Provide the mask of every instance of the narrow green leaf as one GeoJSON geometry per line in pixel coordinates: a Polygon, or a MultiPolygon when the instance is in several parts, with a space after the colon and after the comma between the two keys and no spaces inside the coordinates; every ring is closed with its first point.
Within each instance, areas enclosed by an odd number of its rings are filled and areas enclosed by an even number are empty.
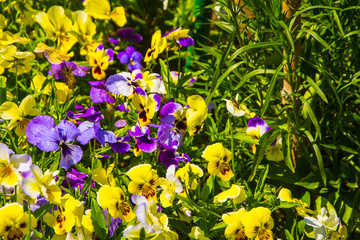
{"type": "Polygon", "coordinates": [[[326,43],[326,41],[319,36],[321,35],[319,35],[315,32],[311,30],[305,30],[305,32],[309,34],[316,40],[321,44],[328,50],[332,50],[330,45],[326,43]]]}
{"type": "Polygon", "coordinates": [[[231,59],[230,57],[230,62],[234,60],[239,55],[245,52],[247,52],[259,50],[266,48],[270,48],[275,46],[279,46],[283,44],[280,42],[260,42],[262,43],[257,43],[244,46],[240,48],[232,54],[231,59]]]}
{"type": "Polygon", "coordinates": [[[335,10],[333,10],[332,13],[335,21],[337,25],[342,36],[346,35],[345,34],[340,20],[339,16],[335,10]]]}
{"type": "Polygon", "coordinates": [[[257,185],[255,191],[255,195],[263,193],[264,186],[269,170],[269,164],[267,164],[265,168],[262,171],[259,177],[257,185]]]}
{"type": "Polygon", "coordinates": [[[40,208],[36,209],[33,213],[34,217],[39,221],[45,214],[49,212],[51,208],[53,208],[54,205],[50,203],[49,203],[42,205],[40,208]]]}
{"type": "Polygon", "coordinates": [[[285,64],[285,62],[283,62],[283,63],[278,66],[280,67],[278,67],[273,75],[268,88],[264,103],[262,106],[261,111],[261,118],[264,115],[269,105],[272,94],[275,87],[277,78],[282,69],[285,64]]]}
{"type": "MultiPolygon", "coordinates": [[[[243,76],[243,79],[235,86],[234,90],[236,90],[242,86],[246,81],[252,77],[253,77],[260,74],[275,74],[276,72],[276,70],[272,69],[257,69],[255,70],[250,72],[243,76]]],[[[282,75],[284,73],[279,73],[279,75],[282,75]]]]}
{"type": "Polygon", "coordinates": [[[295,168],[294,168],[291,156],[291,143],[290,138],[291,140],[291,135],[286,131],[282,131],[282,143],[284,159],[285,163],[292,172],[295,173],[295,168]]]}
{"type": "Polygon", "coordinates": [[[252,144],[258,144],[258,141],[254,140],[251,136],[249,136],[244,133],[238,133],[234,135],[233,138],[237,139],[245,143],[252,144]]]}
{"type": "Polygon", "coordinates": [[[282,25],[280,26],[284,28],[285,32],[285,34],[288,40],[290,45],[293,52],[295,52],[295,48],[294,44],[293,37],[290,30],[286,24],[284,23],[286,22],[280,21],[279,20],[279,24],[282,25]]]}
{"type": "Polygon", "coordinates": [[[280,130],[274,129],[270,129],[272,130],[267,131],[261,138],[257,147],[254,158],[252,166],[252,170],[251,174],[249,178],[249,181],[252,181],[255,176],[258,166],[260,165],[263,158],[266,153],[266,151],[268,148],[275,140],[280,134],[280,130]]]}
{"type": "Polygon", "coordinates": [[[355,149],[353,149],[349,147],[343,145],[333,144],[320,144],[321,146],[331,149],[335,150],[339,150],[353,154],[357,155],[358,154],[360,153],[355,149]]]}
{"type": "Polygon", "coordinates": [[[285,229],[285,232],[286,240],[294,240],[294,238],[290,232],[288,231],[290,230],[285,229]]]}
{"type": "Polygon", "coordinates": [[[304,132],[312,145],[315,152],[321,177],[325,187],[326,187],[326,175],[323,163],[323,160],[322,155],[318,146],[310,132],[307,130],[304,131],[304,132]]]}
{"type": "Polygon", "coordinates": [[[325,95],[322,91],[317,83],[311,78],[307,76],[305,77],[307,82],[312,86],[317,94],[321,97],[324,102],[328,103],[328,101],[325,95]]]}
{"type": "Polygon", "coordinates": [[[5,102],[6,102],[6,78],[4,76],[0,76],[0,105],[5,102]]]}
{"type": "Polygon", "coordinates": [[[300,96],[299,99],[303,102],[304,106],[306,109],[312,122],[314,125],[317,133],[320,139],[321,139],[321,133],[319,124],[315,115],[310,105],[303,96],[300,96]]]}
{"type": "Polygon", "coordinates": [[[104,216],[95,199],[92,199],[91,204],[91,218],[94,228],[95,231],[99,238],[104,239],[106,239],[107,235],[106,230],[106,225],[104,216]]]}

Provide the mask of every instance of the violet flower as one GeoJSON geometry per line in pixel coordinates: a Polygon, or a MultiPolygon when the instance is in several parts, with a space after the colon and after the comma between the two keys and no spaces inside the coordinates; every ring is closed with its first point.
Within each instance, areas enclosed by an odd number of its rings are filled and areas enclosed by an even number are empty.
{"type": "Polygon", "coordinates": [[[119,55],[118,53],[117,57],[122,64],[128,64],[128,70],[131,71],[135,70],[136,69],[142,69],[141,62],[143,58],[142,54],[140,52],[136,51],[135,52],[135,48],[131,46],[128,46],[125,51],[119,52],[119,55]]]}
{"type": "Polygon", "coordinates": [[[111,218],[110,222],[110,226],[108,226],[108,215],[109,217],[108,210],[103,208],[102,213],[104,216],[106,226],[109,230],[109,235],[110,239],[115,233],[118,226],[119,226],[122,221],[120,218],[114,218],[110,216],[111,218]]]}
{"type": "Polygon", "coordinates": [[[150,134],[150,130],[148,127],[144,126],[141,128],[138,126],[136,126],[132,128],[132,131],[128,131],[129,135],[132,137],[134,137],[136,142],[136,146],[141,150],[148,153],[154,152],[157,148],[157,139],[151,137],[150,134]]]}
{"type": "Polygon", "coordinates": [[[166,146],[168,145],[159,144],[159,151],[160,149],[159,158],[159,162],[163,164],[168,168],[169,166],[174,165],[177,167],[179,165],[179,161],[190,162],[190,159],[186,153],[182,154],[178,153],[176,149],[171,147],[166,146]]]}
{"type": "Polygon", "coordinates": [[[92,88],[91,87],[90,93],[90,97],[94,104],[95,103],[104,103],[102,102],[114,103],[116,102],[114,98],[112,97],[110,92],[108,90],[105,85],[105,81],[104,80],[102,81],[90,81],[88,82],[92,88]]]}
{"type": "Polygon", "coordinates": [[[73,62],[67,62],[63,61],[63,62],[57,65],[52,63],[51,67],[48,72],[49,75],[53,75],[54,79],[60,79],[64,81],[67,86],[71,89],[74,89],[77,81],[75,77],[76,76],[84,77],[87,73],[87,70],[91,68],[90,67],[80,66],[77,65],[73,62]]]}
{"type": "Polygon", "coordinates": [[[114,143],[117,142],[116,136],[113,132],[104,130],[100,127],[99,123],[94,123],[87,121],[85,121],[79,125],[79,129],[80,133],[77,140],[78,141],[83,145],[84,145],[88,144],[90,140],[96,137],[96,138],[101,144],[104,148],[106,142],[110,143],[114,143]]]}
{"type": "MultiPolygon", "coordinates": [[[[77,169],[72,168],[71,171],[72,172],[67,172],[66,175],[67,180],[65,179],[62,183],[61,185],[65,188],[71,188],[75,190],[78,189],[81,191],[88,177],[89,177],[88,174],[83,173],[76,170],[77,169]],[[69,185],[70,183],[70,186],[69,185]]],[[[96,182],[92,181],[91,187],[95,187],[95,183],[96,182]]],[[[86,191],[85,194],[87,194],[86,191]]]]}
{"type": "Polygon", "coordinates": [[[114,143],[109,143],[110,147],[117,153],[124,153],[129,151],[130,149],[130,144],[129,144],[125,142],[131,141],[131,138],[128,136],[126,136],[122,138],[121,137],[117,137],[116,140],[118,140],[114,143]]]}
{"type": "Polygon", "coordinates": [[[141,35],[137,34],[133,28],[127,27],[125,28],[119,29],[116,33],[121,40],[122,41],[126,40],[126,41],[134,43],[138,43],[142,41],[143,39],[141,35]]]}
{"type": "Polygon", "coordinates": [[[74,141],[77,136],[81,133],[79,129],[73,123],[63,120],[57,125],[52,117],[46,115],[42,115],[36,117],[30,121],[26,130],[26,135],[28,140],[31,144],[35,145],[43,151],[48,152],[55,151],[61,148],[61,153],[60,166],[67,171],[71,166],[81,161],[83,154],[81,147],[77,145],[70,144],[68,143],[74,141]]]}
{"type": "Polygon", "coordinates": [[[79,111],[79,113],[75,113],[71,111],[68,111],[67,116],[68,118],[72,119],[77,120],[78,123],[82,123],[78,121],[81,117],[85,118],[90,121],[94,122],[98,122],[100,119],[104,119],[104,117],[99,110],[97,106],[91,106],[90,108],[86,109],[81,105],[77,105],[76,104],[75,109],[79,111]]]}

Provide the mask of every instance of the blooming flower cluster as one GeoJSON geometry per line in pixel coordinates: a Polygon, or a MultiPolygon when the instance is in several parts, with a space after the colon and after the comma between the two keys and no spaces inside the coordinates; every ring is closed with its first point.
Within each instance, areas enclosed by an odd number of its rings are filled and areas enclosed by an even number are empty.
{"type": "MultiPolygon", "coordinates": [[[[147,43],[133,28],[127,27],[126,6],[115,6],[107,0],[84,0],[81,10],[73,11],[62,6],[52,6],[43,11],[33,9],[25,3],[17,8],[26,8],[39,35],[38,39],[13,35],[0,24],[0,75],[7,76],[8,91],[0,106],[0,237],[11,240],[27,238],[56,239],[219,239],[223,238],[269,240],[277,238],[276,224],[282,224],[277,215],[279,209],[295,210],[303,219],[299,220],[313,228],[314,239],[325,239],[327,234],[334,236],[346,235],[345,230],[336,229],[341,221],[333,210],[328,218],[325,208],[310,210],[311,203],[293,198],[289,189],[275,187],[275,183],[265,184],[270,167],[285,160],[280,133],[263,149],[261,144],[270,133],[280,129],[270,126],[236,98],[214,100],[201,89],[203,82],[201,75],[182,69],[182,52],[196,43],[189,29],[177,28],[164,34],[157,29],[147,43]],[[243,177],[250,172],[249,162],[243,161],[242,156],[264,158],[269,161],[260,174],[251,169],[260,177],[251,183],[243,177]],[[227,118],[226,131],[218,131],[215,121],[219,110],[227,118]],[[168,55],[179,56],[177,71],[172,71],[172,63],[168,55]],[[240,130],[232,127],[235,120],[244,123],[240,130]],[[121,27],[111,35],[107,28],[121,27]],[[16,79],[12,87],[9,79],[16,79]],[[20,49],[33,49],[32,53],[20,49]],[[144,49],[139,43],[146,44],[144,49]]],[[[0,14],[0,19],[5,25],[4,16],[0,14]]],[[[6,77],[0,76],[0,84],[6,77]]]]}

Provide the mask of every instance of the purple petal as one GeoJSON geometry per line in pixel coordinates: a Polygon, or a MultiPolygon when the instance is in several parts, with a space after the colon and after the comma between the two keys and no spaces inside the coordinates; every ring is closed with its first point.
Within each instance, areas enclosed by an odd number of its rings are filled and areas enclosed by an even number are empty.
{"type": "Polygon", "coordinates": [[[41,131],[37,133],[35,137],[36,139],[36,145],[43,151],[47,152],[54,151],[58,150],[60,141],[58,129],[55,126],[55,128],[44,130],[46,131],[41,131]]]}
{"type": "Polygon", "coordinates": [[[173,102],[168,102],[170,103],[165,104],[161,110],[161,118],[163,118],[169,115],[173,115],[174,113],[175,112],[181,110],[183,108],[181,104],[173,102]]]}
{"type": "Polygon", "coordinates": [[[49,116],[45,115],[39,115],[41,116],[37,116],[29,122],[29,123],[26,130],[26,135],[28,140],[31,144],[36,145],[36,134],[39,132],[45,132],[49,131],[56,126],[53,118],[49,116]]]}
{"type": "Polygon", "coordinates": [[[109,57],[109,61],[113,61],[114,59],[114,50],[112,49],[106,49],[106,53],[109,57]]]}
{"type": "Polygon", "coordinates": [[[115,127],[118,128],[122,128],[126,126],[127,125],[127,121],[123,119],[116,121],[114,124],[115,127]]]}
{"type": "Polygon", "coordinates": [[[177,41],[178,44],[185,47],[192,46],[194,45],[194,40],[190,37],[186,37],[188,38],[179,38],[177,41]]]}
{"type": "Polygon", "coordinates": [[[140,149],[145,152],[149,153],[154,152],[157,148],[157,144],[156,139],[151,138],[151,137],[149,138],[145,136],[142,137],[138,138],[137,139],[137,144],[139,148],[140,149]]]}
{"type": "Polygon", "coordinates": [[[82,77],[86,75],[87,74],[87,70],[91,69],[91,67],[81,66],[77,66],[75,70],[74,69],[73,74],[76,76],[80,76],[82,77]]]}
{"type": "Polygon", "coordinates": [[[123,39],[135,32],[135,30],[134,29],[129,27],[125,27],[125,28],[120,29],[115,33],[117,34],[119,38],[123,39]]]}
{"type": "Polygon", "coordinates": [[[124,153],[129,151],[130,147],[131,146],[127,143],[119,142],[115,142],[117,143],[109,143],[110,146],[113,150],[114,151],[118,153],[124,153]]]}
{"type": "Polygon", "coordinates": [[[120,41],[116,39],[109,37],[108,39],[110,43],[112,43],[114,47],[118,45],[120,41]]]}
{"type": "Polygon", "coordinates": [[[126,54],[127,52],[128,56],[130,56],[135,52],[135,48],[131,46],[128,46],[126,49],[126,54]]]}
{"type": "Polygon", "coordinates": [[[64,120],[63,120],[57,125],[60,139],[67,143],[75,140],[77,136],[81,133],[79,129],[76,127],[74,123],[64,120]]]}
{"type": "Polygon", "coordinates": [[[106,142],[110,143],[114,143],[117,142],[116,137],[116,136],[113,132],[109,131],[106,131],[100,128],[99,123],[95,123],[94,125],[95,135],[97,139],[104,147],[106,142]]]}
{"type": "Polygon", "coordinates": [[[258,117],[253,117],[255,118],[250,119],[248,123],[248,127],[264,126],[267,126],[267,123],[262,119],[258,117]]]}
{"type": "Polygon", "coordinates": [[[61,155],[61,159],[59,165],[67,171],[72,165],[76,164],[81,161],[83,154],[83,152],[80,146],[69,144],[63,144],[62,147],[61,155]]]}
{"type": "Polygon", "coordinates": [[[131,56],[131,60],[135,62],[141,62],[143,58],[142,54],[140,52],[136,51],[131,54],[132,55],[128,54],[131,56]]]}
{"type": "Polygon", "coordinates": [[[94,123],[93,123],[86,121],[79,125],[79,129],[81,132],[79,136],[77,137],[77,141],[83,145],[85,145],[90,142],[89,141],[95,137],[95,134],[94,123]]]}
{"type": "Polygon", "coordinates": [[[127,41],[130,42],[134,43],[138,43],[142,41],[143,41],[143,40],[142,36],[136,33],[132,34],[127,37],[127,41]]]}
{"type": "MultiPolygon", "coordinates": [[[[128,132],[131,137],[140,137],[144,135],[145,134],[139,126],[134,126],[136,127],[132,128],[133,129],[128,131],[128,132]]],[[[147,127],[143,127],[144,130],[147,127]]]]}
{"type": "Polygon", "coordinates": [[[129,53],[123,52],[119,52],[119,55],[118,53],[117,57],[122,64],[128,64],[130,62],[130,58],[128,54],[129,53]]]}
{"type": "Polygon", "coordinates": [[[95,51],[100,50],[100,51],[104,49],[104,45],[103,44],[99,44],[95,51]]]}

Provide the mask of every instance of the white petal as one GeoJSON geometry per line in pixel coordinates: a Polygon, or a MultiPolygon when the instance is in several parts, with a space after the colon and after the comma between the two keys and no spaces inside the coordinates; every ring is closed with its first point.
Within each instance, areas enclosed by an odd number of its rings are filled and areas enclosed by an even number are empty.
{"type": "Polygon", "coordinates": [[[328,219],[323,222],[324,226],[329,229],[334,229],[338,226],[340,221],[339,222],[339,218],[336,218],[336,217],[333,213],[328,219]]]}
{"type": "Polygon", "coordinates": [[[19,171],[22,172],[26,171],[30,171],[30,167],[32,163],[32,157],[27,154],[20,154],[16,155],[12,155],[10,159],[11,164],[19,171]]]}
{"type": "Polygon", "coordinates": [[[167,170],[166,174],[166,178],[170,178],[167,176],[174,175],[175,175],[175,171],[176,167],[175,165],[170,165],[167,170]]]}
{"type": "Polygon", "coordinates": [[[326,238],[326,228],[323,226],[319,228],[314,228],[314,232],[315,240],[325,240],[326,238]]]}
{"type": "Polygon", "coordinates": [[[322,227],[322,223],[316,219],[312,217],[304,217],[304,219],[307,225],[312,226],[310,227],[318,228],[322,227]]]}

